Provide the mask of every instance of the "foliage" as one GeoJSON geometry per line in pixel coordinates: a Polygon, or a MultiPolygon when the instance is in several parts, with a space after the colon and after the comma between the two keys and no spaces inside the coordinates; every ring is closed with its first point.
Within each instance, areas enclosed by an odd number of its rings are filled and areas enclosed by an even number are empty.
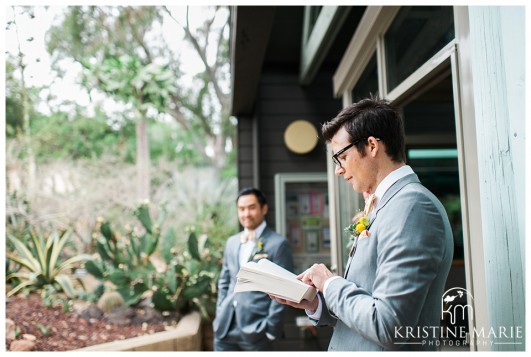
{"type": "Polygon", "coordinates": [[[101,113],[91,118],[80,112],[76,112],[72,114],[62,113],[54,113],[49,116],[37,115],[32,122],[33,142],[37,159],[41,161],[54,160],[61,158],[70,158],[76,160],[83,158],[99,158],[106,154],[126,158],[126,145],[135,127],[128,122],[117,130],[112,128],[101,113]]]}
{"type": "Polygon", "coordinates": [[[6,281],[13,279],[19,279],[20,283],[10,291],[8,292],[7,296],[11,296],[23,289],[28,290],[34,290],[39,289],[47,285],[51,285],[58,291],[62,290],[70,297],[75,297],[76,295],[70,276],[67,275],[67,271],[75,267],[81,262],[92,259],[90,255],[84,254],[79,255],[63,260],[61,258],[61,253],[71,234],[70,230],[60,232],[55,230],[46,238],[42,235],[32,231],[31,236],[32,245],[28,246],[20,239],[8,233],[7,238],[13,245],[17,254],[13,252],[7,252],[7,258],[27,269],[27,271],[22,269],[7,276],[6,281]]]}
{"type": "Polygon", "coordinates": [[[13,60],[8,57],[6,59],[6,131],[7,137],[13,137],[17,132],[21,132],[23,127],[23,111],[21,95],[20,93],[22,84],[15,78],[14,73],[16,69],[16,65],[13,60]]]}
{"type": "Polygon", "coordinates": [[[157,276],[154,282],[152,301],[155,307],[160,310],[178,310],[185,313],[191,310],[198,310],[205,321],[214,318],[217,294],[217,282],[220,273],[222,260],[222,250],[212,244],[206,235],[202,235],[199,240],[194,231],[190,231],[187,243],[188,251],[178,255],[176,249],[171,250],[175,257],[166,261],[167,267],[164,273],[157,276]]]}
{"type": "Polygon", "coordinates": [[[161,225],[164,219],[165,213],[163,209],[158,222],[154,224],[150,216],[148,204],[144,203],[135,208],[134,214],[144,228],[143,233],[135,228],[127,227],[124,236],[114,230],[108,221],[101,220],[100,230],[101,234],[96,243],[96,250],[100,259],[88,262],[85,266],[89,273],[102,280],[108,280],[116,286],[116,290],[121,294],[127,305],[133,305],[139,302],[144,292],[149,290],[156,269],[149,258],[155,251],[159,242],[161,225]]]}
{"type": "Polygon", "coordinates": [[[221,250],[210,243],[205,235],[199,240],[194,232],[190,233],[187,241],[188,251],[180,254],[174,245],[176,241],[175,230],[171,228],[162,233],[161,228],[165,214],[163,209],[157,224],[152,221],[148,204],[141,204],[135,211],[135,215],[143,228],[143,232],[127,226],[123,235],[115,231],[107,221],[102,221],[100,228],[101,235],[97,240],[96,249],[100,258],[89,262],[85,265],[88,272],[100,280],[113,283],[127,305],[137,304],[146,293],[150,293],[154,307],[161,311],[177,310],[185,313],[191,310],[198,310],[205,319],[212,318],[215,311],[216,285],[221,266],[221,250]],[[157,269],[151,260],[156,259],[154,254],[160,240],[163,248],[164,267],[157,269]]]}

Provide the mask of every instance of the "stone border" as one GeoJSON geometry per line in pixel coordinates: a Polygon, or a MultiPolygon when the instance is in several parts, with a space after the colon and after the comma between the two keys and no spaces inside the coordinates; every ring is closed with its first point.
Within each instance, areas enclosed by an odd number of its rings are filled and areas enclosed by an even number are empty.
{"type": "Polygon", "coordinates": [[[175,329],[142,336],[95,345],[75,350],[74,351],[202,351],[202,329],[201,318],[199,312],[193,312],[182,317],[175,329]]]}

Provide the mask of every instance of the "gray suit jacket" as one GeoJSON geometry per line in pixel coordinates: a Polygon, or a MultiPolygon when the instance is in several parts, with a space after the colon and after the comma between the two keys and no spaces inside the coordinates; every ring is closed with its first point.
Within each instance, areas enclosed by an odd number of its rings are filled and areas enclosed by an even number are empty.
{"type": "Polygon", "coordinates": [[[328,350],[360,350],[371,351],[394,350],[435,350],[435,344],[429,344],[438,338],[444,287],[453,257],[453,240],[451,228],[445,211],[438,199],[421,184],[415,174],[410,174],[393,184],[385,194],[369,218],[372,223],[369,237],[359,240],[354,256],[347,263],[346,276],[330,282],[324,294],[325,305],[318,325],[335,325],[334,331],[328,350]],[[408,336],[406,332],[408,327],[415,332],[408,336]],[[426,326],[436,326],[436,333],[431,329],[426,326]]]}
{"type": "MultiPolygon", "coordinates": [[[[251,343],[266,337],[266,332],[277,338],[281,336],[283,325],[283,316],[284,306],[271,299],[265,294],[261,292],[247,292],[233,293],[236,282],[236,276],[240,268],[239,258],[240,240],[240,233],[228,238],[225,249],[221,273],[218,284],[218,295],[216,313],[216,317],[213,323],[214,332],[217,338],[221,339],[225,337],[229,329],[232,320],[234,317],[244,339],[251,343]]],[[[268,255],[267,259],[283,267],[288,270],[292,271],[293,265],[291,249],[288,240],[267,227],[266,227],[260,237],[264,244],[263,249],[264,253],[268,255]]]]}

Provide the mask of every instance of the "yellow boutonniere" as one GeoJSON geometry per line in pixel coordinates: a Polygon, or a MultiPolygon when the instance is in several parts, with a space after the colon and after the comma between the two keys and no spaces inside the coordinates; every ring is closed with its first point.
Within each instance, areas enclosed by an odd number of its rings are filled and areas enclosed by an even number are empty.
{"type": "Polygon", "coordinates": [[[252,258],[252,260],[257,260],[265,258],[268,258],[268,254],[264,252],[264,242],[260,238],[256,243],[255,250],[251,256],[252,258]]]}
{"type": "Polygon", "coordinates": [[[367,217],[360,212],[359,218],[355,219],[354,223],[351,224],[344,229],[344,230],[350,234],[351,245],[351,249],[349,255],[352,256],[355,252],[358,239],[360,235],[369,236],[369,230],[371,223],[367,217]]]}

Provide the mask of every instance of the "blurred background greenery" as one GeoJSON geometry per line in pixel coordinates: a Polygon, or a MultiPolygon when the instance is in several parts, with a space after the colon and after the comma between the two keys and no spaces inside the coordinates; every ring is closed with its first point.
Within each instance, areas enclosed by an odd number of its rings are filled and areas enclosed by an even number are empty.
{"type": "MultiPolygon", "coordinates": [[[[162,276],[184,286],[199,285],[204,287],[202,291],[180,292],[179,299],[203,299],[194,303],[176,303],[178,290],[175,284],[165,285],[166,296],[157,295],[158,306],[187,309],[196,308],[206,316],[212,313],[204,308],[216,293],[215,288],[224,240],[238,230],[235,202],[237,187],[235,158],[236,120],[229,115],[230,77],[228,52],[229,11],[227,7],[85,6],[44,7],[11,6],[6,15],[6,144],[6,233],[10,238],[6,243],[6,277],[10,288],[28,292],[46,287],[47,295],[66,291],[71,297],[70,285],[48,272],[75,257],[76,265],[68,265],[71,278],[91,254],[90,264],[106,261],[101,246],[104,239],[133,241],[132,232],[145,243],[131,251],[130,243],[121,242],[116,248],[137,256],[166,263],[150,266],[154,281],[162,276]],[[159,239],[137,216],[140,209],[155,217],[162,217],[156,232],[172,232],[159,239]],[[66,82],[73,77],[70,91],[78,100],[64,97],[56,88],[66,82]],[[112,222],[114,235],[104,235],[101,222],[112,222]],[[39,259],[53,251],[59,251],[53,260],[39,259]],[[169,243],[172,256],[163,254],[169,243]]],[[[136,282],[132,275],[110,284],[123,293],[123,283],[134,289],[136,282]]],[[[91,293],[78,291],[76,296],[94,299],[91,293]]],[[[100,264],[100,279],[111,279],[100,264]]],[[[124,293],[125,302],[133,304],[139,301],[124,293]]],[[[111,266],[121,270],[123,266],[111,260],[111,266]]],[[[144,291],[154,291],[151,283],[144,291]]]]}

